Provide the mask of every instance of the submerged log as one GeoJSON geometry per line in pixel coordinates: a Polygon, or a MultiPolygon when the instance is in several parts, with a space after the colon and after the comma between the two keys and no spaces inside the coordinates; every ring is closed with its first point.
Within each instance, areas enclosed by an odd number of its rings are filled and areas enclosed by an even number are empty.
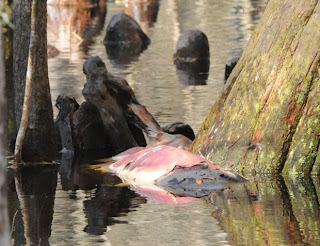
{"type": "Polygon", "coordinates": [[[290,173],[319,173],[320,117],[320,83],[319,79],[320,45],[320,25],[319,21],[320,9],[320,1],[281,1],[271,0],[268,5],[260,22],[253,33],[249,42],[238,63],[232,72],[227,82],[220,98],[213,107],[194,143],[193,151],[202,154],[215,163],[220,163],[238,170],[263,172],[290,173]]]}

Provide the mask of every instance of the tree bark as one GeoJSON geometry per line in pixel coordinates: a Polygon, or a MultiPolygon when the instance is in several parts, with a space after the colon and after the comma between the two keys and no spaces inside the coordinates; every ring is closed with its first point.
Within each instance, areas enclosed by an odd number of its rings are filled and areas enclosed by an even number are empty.
{"type": "Polygon", "coordinates": [[[203,155],[214,162],[227,166],[239,171],[249,172],[253,171],[269,173],[278,173],[283,172],[287,174],[303,173],[308,174],[312,172],[319,173],[319,164],[320,100],[319,64],[320,58],[320,2],[316,0],[305,1],[291,0],[280,1],[276,0],[271,0],[264,13],[236,67],[231,74],[221,96],[213,107],[193,145],[193,151],[203,155]]]}
{"type": "Polygon", "coordinates": [[[33,55],[35,54],[34,50],[34,46],[35,38],[38,38],[35,34],[35,20],[34,16],[35,16],[36,1],[33,0],[32,4],[32,8],[31,15],[32,13],[31,22],[31,31],[29,45],[29,53],[28,58],[27,71],[24,97],[23,108],[21,118],[20,125],[16,139],[15,149],[14,154],[14,165],[16,166],[21,163],[22,146],[23,142],[25,136],[29,118],[29,114],[31,97],[33,84],[33,77],[31,76],[35,69],[34,64],[34,60],[33,55]]]}
{"type": "Polygon", "coordinates": [[[7,163],[5,157],[5,149],[4,139],[6,139],[5,132],[6,116],[5,118],[6,108],[6,102],[4,93],[5,91],[5,74],[4,61],[3,44],[2,31],[1,18],[0,21],[0,245],[9,245],[10,236],[9,233],[9,225],[7,205],[6,178],[5,180],[6,169],[7,163]]]}
{"type": "MultiPolygon", "coordinates": [[[[47,8],[46,1],[36,1],[35,6],[34,15],[33,15],[35,26],[34,44],[32,48],[32,63],[34,67],[31,77],[34,82],[33,85],[29,116],[29,121],[23,145],[22,159],[26,161],[51,161],[55,159],[57,151],[56,148],[56,139],[53,118],[53,113],[48,76],[47,51],[47,36],[46,32],[47,22],[47,8]]],[[[30,36],[30,18],[31,0],[26,1],[22,1],[16,5],[14,12],[14,23],[16,28],[14,32],[14,64],[15,96],[16,98],[15,103],[16,119],[17,125],[20,125],[25,87],[27,64],[28,51],[30,36]]]]}

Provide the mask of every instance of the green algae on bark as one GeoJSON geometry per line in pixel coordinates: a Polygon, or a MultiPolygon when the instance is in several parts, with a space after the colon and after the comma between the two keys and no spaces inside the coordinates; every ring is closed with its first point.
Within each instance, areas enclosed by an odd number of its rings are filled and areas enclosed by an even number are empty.
{"type": "MultiPolygon", "coordinates": [[[[312,166],[318,150],[319,142],[317,135],[306,142],[306,146],[311,146],[312,158],[298,150],[301,143],[299,134],[309,134],[299,124],[304,116],[309,104],[317,102],[315,90],[318,79],[317,67],[319,66],[320,34],[320,4],[317,0],[307,1],[278,1],[274,0],[269,2],[264,14],[253,34],[237,65],[228,80],[225,88],[220,98],[215,104],[203,125],[193,145],[193,152],[203,155],[212,161],[245,173],[251,172],[280,173],[286,164],[291,171],[292,169],[287,158],[291,155],[294,159],[299,158],[301,163],[310,162],[312,166]]],[[[313,118],[320,117],[315,109],[313,118]]],[[[306,170],[296,168],[297,172],[303,172],[306,170]]],[[[314,127],[315,123],[309,123],[309,127],[314,127]]],[[[307,174],[313,168],[308,168],[307,174]]]]}

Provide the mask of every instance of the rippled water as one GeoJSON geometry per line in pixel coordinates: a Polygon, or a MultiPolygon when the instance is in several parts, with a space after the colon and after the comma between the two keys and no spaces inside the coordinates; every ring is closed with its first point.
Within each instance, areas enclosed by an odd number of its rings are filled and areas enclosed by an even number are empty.
{"type": "MultiPolygon", "coordinates": [[[[320,244],[319,198],[320,192],[319,179],[276,179],[259,177],[221,192],[213,193],[205,198],[193,199],[189,203],[175,204],[178,198],[171,196],[172,202],[167,203],[148,197],[142,197],[120,182],[115,176],[97,171],[78,167],[58,170],[56,166],[28,167],[15,175],[9,171],[9,194],[10,216],[12,223],[12,244],[17,245],[117,245],[316,245],[320,244]]],[[[177,121],[182,121],[191,125],[196,133],[224,86],[224,69],[226,64],[239,57],[252,31],[260,16],[266,1],[258,0],[227,0],[223,1],[205,0],[163,0],[158,2],[158,12],[144,15],[141,11],[151,5],[138,6],[138,1],[131,2],[109,1],[98,10],[48,7],[48,42],[59,49],[60,53],[57,57],[49,59],[49,73],[53,103],[59,94],[65,94],[75,97],[80,104],[83,100],[81,93],[85,80],[82,67],[84,60],[92,55],[99,55],[106,64],[107,68],[112,74],[126,78],[134,90],[139,101],[144,104],[162,126],[177,121]],[[113,15],[125,11],[134,15],[152,41],[151,45],[134,61],[128,64],[112,64],[108,59],[103,42],[107,25],[113,15]],[[208,36],[211,56],[209,76],[204,86],[187,86],[178,79],[172,59],[175,46],[180,34],[190,29],[200,29],[208,36]],[[147,16],[156,15],[156,20],[147,16]]]]}
{"type": "MultiPolygon", "coordinates": [[[[190,124],[197,132],[223,87],[225,64],[229,64],[232,59],[239,57],[256,23],[260,13],[259,8],[247,0],[219,1],[169,0],[167,1],[159,1],[159,9],[156,22],[149,24],[142,22],[142,27],[151,40],[151,45],[142,53],[137,61],[129,64],[115,65],[111,64],[107,56],[105,47],[103,43],[107,25],[114,14],[124,11],[125,7],[121,4],[108,3],[104,27],[100,33],[88,37],[92,42],[82,43],[71,34],[80,27],[70,25],[67,17],[58,27],[54,25],[48,29],[49,43],[61,50],[61,54],[57,57],[49,60],[49,73],[53,101],[60,94],[68,94],[75,97],[79,103],[84,100],[81,94],[85,81],[85,77],[82,71],[82,65],[86,58],[92,55],[99,55],[106,64],[108,71],[115,75],[126,78],[135,91],[138,100],[148,108],[162,126],[177,121],[182,121],[190,124]],[[178,79],[172,59],[176,43],[181,33],[193,29],[202,30],[208,37],[210,48],[210,65],[209,76],[206,86],[184,86],[178,79]],[[56,31],[50,33],[51,28],[56,31]]],[[[96,20],[89,23],[90,28],[94,29],[100,20],[96,20]]],[[[53,16],[59,15],[54,12],[53,16]]],[[[49,24],[51,19],[49,13],[49,24]]]]}

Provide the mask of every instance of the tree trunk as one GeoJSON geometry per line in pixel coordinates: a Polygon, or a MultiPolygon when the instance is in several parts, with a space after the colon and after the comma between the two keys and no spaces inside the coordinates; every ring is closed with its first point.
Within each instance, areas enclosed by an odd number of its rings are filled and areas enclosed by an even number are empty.
{"type": "Polygon", "coordinates": [[[7,164],[5,156],[5,149],[4,139],[6,139],[5,132],[5,124],[6,120],[5,116],[6,111],[5,96],[4,94],[5,90],[5,76],[4,61],[3,46],[2,31],[1,18],[0,20],[0,245],[9,245],[10,236],[9,235],[9,225],[7,205],[6,181],[5,177],[6,169],[7,164]]]}
{"type": "Polygon", "coordinates": [[[193,145],[193,151],[203,155],[214,162],[231,167],[236,170],[263,172],[303,173],[307,174],[311,172],[319,173],[320,159],[317,155],[319,150],[320,114],[320,83],[319,79],[320,41],[320,2],[316,0],[305,1],[293,0],[271,0],[264,13],[236,67],[231,74],[220,98],[215,104],[203,125],[193,145]]]}
{"type": "Polygon", "coordinates": [[[35,59],[33,57],[34,53],[34,39],[38,37],[35,34],[35,17],[34,19],[36,4],[35,0],[33,0],[32,5],[31,30],[29,46],[29,51],[27,69],[24,98],[23,107],[20,123],[20,125],[16,139],[14,154],[14,164],[15,166],[21,163],[22,146],[23,142],[25,136],[28,123],[29,115],[30,105],[33,83],[33,78],[31,75],[34,71],[35,68],[33,63],[35,59]]]}
{"type": "MultiPolygon", "coordinates": [[[[3,27],[3,39],[5,63],[5,74],[6,80],[5,90],[7,110],[7,135],[9,140],[13,140],[17,134],[16,130],[15,119],[14,93],[13,67],[12,65],[13,63],[13,30],[11,26],[7,22],[3,27]]],[[[11,8],[11,5],[6,5],[7,8],[11,8]]]]}
{"type": "MultiPolygon", "coordinates": [[[[47,36],[46,32],[47,22],[47,8],[46,1],[36,1],[36,5],[33,17],[35,22],[35,30],[32,60],[34,67],[31,76],[33,81],[32,96],[30,107],[28,129],[27,127],[26,136],[23,143],[23,148],[22,159],[26,161],[53,161],[56,155],[56,141],[53,118],[53,113],[48,76],[47,53],[47,36]]],[[[20,126],[25,87],[28,51],[30,38],[30,34],[31,0],[26,0],[17,4],[14,11],[14,22],[15,26],[14,37],[14,60],[15,99],[16,122],[20,126]]]]}

